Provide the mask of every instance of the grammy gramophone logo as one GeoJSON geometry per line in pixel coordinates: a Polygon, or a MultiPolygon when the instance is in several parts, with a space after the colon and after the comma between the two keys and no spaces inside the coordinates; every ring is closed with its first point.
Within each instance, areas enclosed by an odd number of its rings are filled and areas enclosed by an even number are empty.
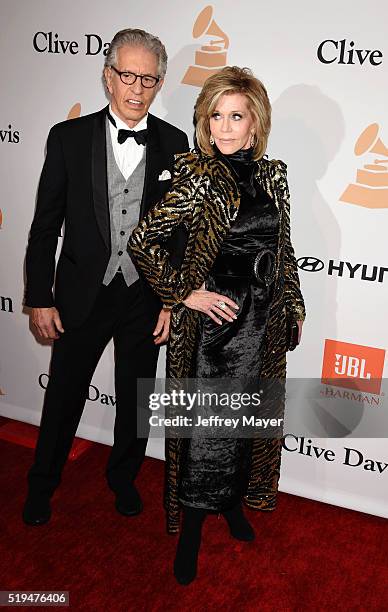
{"type": "Polygon", "coordinates": [[[182,80],[182,83],[199,87],[201,87],[207,78],[216,73],[227,64],[227,50],[229,46],[229,41],[228,37],[221,29],[213,18],[213,6],[207,6],[201,11],[196,20],[193,29],[193,37],[196,39],[200,37],[210,37],[210,40],[207,38],[203,45],[195,52],[195,65],[189,66],[182,80]]]}
{"type": "Polygon", "coordinates": [[[68,114],[67,119],[72,119],[77,118],[80,116],[81,112],[81,104],[79,103],[75,103],[70,110],[68,114]]]}
{"type": "Polygon", "coordinates": [[[366,128],[359,137],[355,145],[354,151],[355,155],[360,156],[368,153],[381,156],[372,160],[372,163],[367,163],[362,168],[357,170],[356,178],[356,182],[349,184],[340,198],[341,201],[369,208],[388,208],[388,149],[378,136],[379,126],[376,122],[366,128]]]}

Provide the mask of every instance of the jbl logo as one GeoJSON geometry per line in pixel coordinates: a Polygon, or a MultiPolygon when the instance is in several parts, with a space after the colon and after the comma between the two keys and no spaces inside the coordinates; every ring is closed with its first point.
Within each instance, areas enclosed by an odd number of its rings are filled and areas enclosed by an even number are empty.
{"type": "Polygon", "coordinates": [[[366,372],[366,360],[351,356],[343,355],[337,353],[335,357],[336,357],[334,372],[340,376],[345,375],[354,378],[368,379],[372,378],[370,372],[366,372]]]}
{"type": "Polygon", "coordinates": [[[370,393],[379,394],[381,386],[381,381],[383,374],[385,355],[385,350],[383,349],[359,345],[328,339],[326,339],[324,351],[321,381],[326,384],[336,386],[350,388],[370,393]]]}

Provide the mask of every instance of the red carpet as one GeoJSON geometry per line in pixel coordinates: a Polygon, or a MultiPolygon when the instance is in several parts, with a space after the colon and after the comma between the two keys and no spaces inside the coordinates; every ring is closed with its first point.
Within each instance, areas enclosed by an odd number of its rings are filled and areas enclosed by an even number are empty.
{"type": "Polygon", "coordinates": [[[76,610],[110,611],[237,610],[273,612],[310,610],[381,611],[388,609],[388,534],[387,520],[280,493],[278,509],[272,513],[248,513],[258,534],[255,543],[243,544],[232,540],[222,519],[212,516],[206,520],[198,579],[188,587],[177,586],[171,571],[176,539],[165,533],[163,512],[161,508],[163,462],[146,458],[138,483],[146,507],[140,516],[128,519],[117,514],[103,475],[109,448],[96,444],[78,460],[68,464],[63,481],[53,500],[53,518],[48,525],[31,529],[22,523],[20,516],[25,490],[25,475],[32,459],[32,451],[6,442],[0,442],[1,533],[0,590],[70,590],[70,608],[76,610]]]}

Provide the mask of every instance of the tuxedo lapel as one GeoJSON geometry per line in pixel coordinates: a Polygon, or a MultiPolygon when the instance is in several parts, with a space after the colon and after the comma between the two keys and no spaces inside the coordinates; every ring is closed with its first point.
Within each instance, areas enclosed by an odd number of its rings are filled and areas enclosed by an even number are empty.
{"type": "Polygon", "coordinates": [[[93,128],[92,151],[92,184],[94,208],[97,222],[100,232],[107,250],[110,250],[110,223],[107,180],[106,145],[106,108],[95,115],[93,128]]]}
{"type": "Polygon", "coordinates": [[[147,136],[146,159],[145,176],[140,213],[140,218],[144,217],[151,205],[155,203],[163,194],[158,176],[161,168],[165,167],[169,157],[163,149],[160,134],[158,127],[158,121],[156,117],[149,113],[147,121],[147,136]]]}

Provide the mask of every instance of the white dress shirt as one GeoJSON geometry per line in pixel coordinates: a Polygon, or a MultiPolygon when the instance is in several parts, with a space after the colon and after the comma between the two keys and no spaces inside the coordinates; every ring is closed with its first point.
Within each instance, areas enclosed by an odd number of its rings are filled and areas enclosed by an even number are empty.
{"type": "Polygon", "coordinates": [[[145,146],[137,144],[134,138],[130,136],[124,143],[119,144],[117,140],[118,134],[118,130],[121,129],[137,131],[142,130],[147,128],[147,123],[148,113],[134,128],[130,128],[112,111],[111,104],[109,107],[109,111],[116,123],[115,127],[110,120],[109,123],[110,131],[114,155],[117,165],[126,181],[133,172],[143,157],[145,146]]]}

